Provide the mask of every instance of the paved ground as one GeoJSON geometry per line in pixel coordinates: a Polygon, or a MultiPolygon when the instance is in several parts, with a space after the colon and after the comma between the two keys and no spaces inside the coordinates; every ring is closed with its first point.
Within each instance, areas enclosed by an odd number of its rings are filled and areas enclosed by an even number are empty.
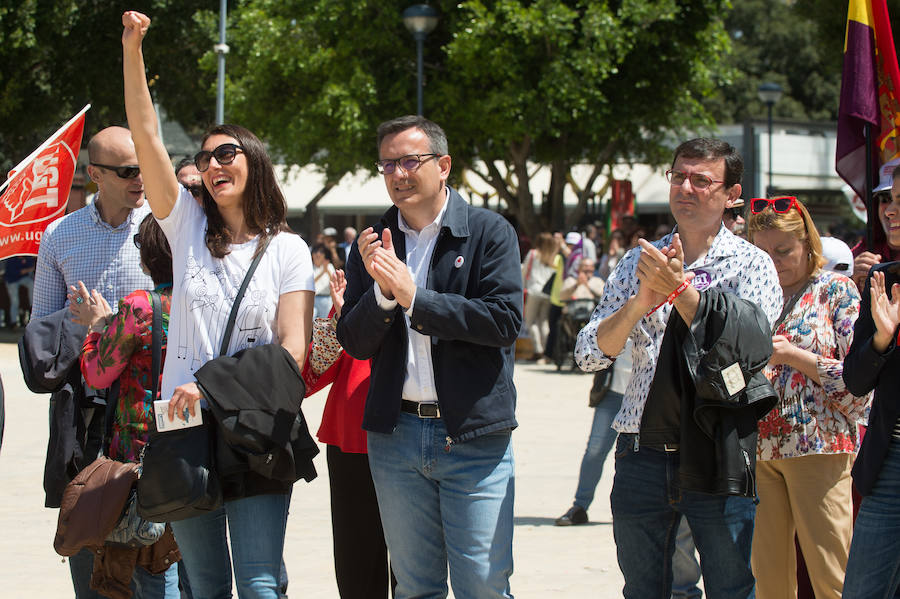
{"type": "MultiPolygon", "coordinates": [[[[513,593],[521,599],[544,597],[583,598],[609,598],[621,596],[622,578],[616,563],[608,501],[612,471],[611,455],[590,514],[591,524],[559,529],[552,522],[570,506],[593,412],[586,405],[591,376],[567,372],[557,373],[555,367],[517,364],[515,376],[519,393],[518,409],[519,429],[513,434],[517,479],[516,483],[513,593]]],[[[0,462],[0,598],[63,598],[72,596],[68,565],[51,548],[58,511],[43,508],[42,471],[47,439],[47,397],[27,392],[21,377],[14,337],[0,335],[0,369],[6,394],[7,417],[0,462]]],[[[305,599],[337,599],[333,575],[327,475],[323,449],[316,461],[320,476],[311,483],[295,485],[287,534],[285,556],[290,578],[290,596],[305,599]]],[[[318,422],[326,395],[322,392],[304,401],[303,410],[311,422],[318,422]]]]}

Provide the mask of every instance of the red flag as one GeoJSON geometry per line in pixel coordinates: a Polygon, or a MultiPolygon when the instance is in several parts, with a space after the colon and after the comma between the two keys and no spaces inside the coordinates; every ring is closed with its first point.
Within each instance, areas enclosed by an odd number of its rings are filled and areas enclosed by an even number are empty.
{"type": "Polygon", "coordinates": [[[48,224],[65,213],[68,196],[74,175],[84,127],[84,115],[91,105],[87,105],[74,117],[10,172],[7,181],[0,189],[7,188],[0,198],[0,259],[18,255],[37,255],[41,237],[48,224]]]}
{"type": "Polygon", "coordinates": [[[886,162],[900,155],[900,74],[885,0],[849,0],[838,124],[836,159],[836,171],[860,197],[866,197],[865,180],[865,143],[863,129],[865,122],[872,125],[875,144],[872,154],[874,163],[868,166],[872,172],[886,162]]]}

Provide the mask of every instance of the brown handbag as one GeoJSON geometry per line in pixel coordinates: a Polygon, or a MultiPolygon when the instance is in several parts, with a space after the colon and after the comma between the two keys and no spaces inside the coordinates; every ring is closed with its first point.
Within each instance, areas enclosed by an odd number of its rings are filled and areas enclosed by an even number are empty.
{"type": "Polygon", "coordinates": [[[101,455],[82,471],[66,486],[62,498],[54,544],[57,554],[71,557],[87,546],[102,545],[121,517],[132,486],[138,479],[138,464],[119,462],[101,455]]]}

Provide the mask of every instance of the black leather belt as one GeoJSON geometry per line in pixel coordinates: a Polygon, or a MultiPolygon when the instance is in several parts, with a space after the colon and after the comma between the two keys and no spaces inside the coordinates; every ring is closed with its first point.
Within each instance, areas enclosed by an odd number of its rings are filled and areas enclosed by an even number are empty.
{"type": "Polygon", "coordinates": [[[677,443],[666,443],[662,444],[652,443],[646,443],[640,440],[637,434],[631,433],[620,433],[620,436],[628,438],[630,443],[638,442],[638,448],[646,448],[669,453],[679,452],[681,446],[677,443]]]}
{"type": "Polygon", "coordinates": [[[401,402],[401,411],[408,413],[417,415],[420,418],[427,418],[432,419],[441,417],[439,405],[435,403],[422,403],[403,399],[401,402]]]}

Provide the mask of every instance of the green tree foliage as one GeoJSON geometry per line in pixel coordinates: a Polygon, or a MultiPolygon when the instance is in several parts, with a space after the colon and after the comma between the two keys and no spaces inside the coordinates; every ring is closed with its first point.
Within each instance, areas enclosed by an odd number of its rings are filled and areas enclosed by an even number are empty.
{"type": "MultiPolygon", "coordinates": [[[[431,2],[442,18],[425,44],[425,114],[447,129],[456,178],[465,170],[487,181],[527,232],[568,225],[580,212],[563,221],[562,194],[568,184],[580,195],[583,210],[595,179],[617,160],[665,161],[664,142],[712,123],[701,102],[721,85],[722,59],[729,46],[722,18],[729,4],[725,0],[589,1],[538,0],[456,1],[431,2]],[[552,178],[548,189],[532,189],[530,182],[535,162],[551,166],[552,178]],[[570,173],[573,164],[593,164],[594,173],[589,181],[576,182],[570,173]],[[545,194],[549,210],[535,215],[531,198],[545,194]]],[[[230,34],[228,115],[262,135],[288,163],[317,165],[332,182],[347,172],[371,165],[377,156],[374,140],[375,125],[386,119],[415,111],[416,85],[415,45],[399,17],[409,0],[247,0],[234,11],[230,34]]]]}
{"type": "Polygon", "coordinates": [[[216,27],[204,26],[200,7],[209,8],[210,3],[196,0],[138,0],[125,4],[109,0],[75,1],[0,0],[0,166],[8,169],[24,157],[88,102],[93,106],[86,116],[85,140],[102,127],[125,122],[122,76],[121,15],[126,7],[144,11],[153,16],[153,35],[147,39],[148,66],[154,94],[173,116],[189,129],[202,128],[214,119],[215,76],[199,77],[198,60],[213,44],[216,27]]]}
{"type": "MultiPolygon", "coordinates": [[[[784,88],[784,96],[772,109],[777,117],[824,121],[836,121],[838,112],[848,0],[740,0],[725,18],[725,25],[732,42],[733,50],[726,59],[733,75],[716,95],[710,97],[705,104],[719,122],[739,122],[748,117],[759,117],[766,114],[766,106],[757,98],[757,88],[763,81],[774,81],[784,88]]],[[[887,0],[894,36],[900,27],[900,0],[887,0]]]]}

